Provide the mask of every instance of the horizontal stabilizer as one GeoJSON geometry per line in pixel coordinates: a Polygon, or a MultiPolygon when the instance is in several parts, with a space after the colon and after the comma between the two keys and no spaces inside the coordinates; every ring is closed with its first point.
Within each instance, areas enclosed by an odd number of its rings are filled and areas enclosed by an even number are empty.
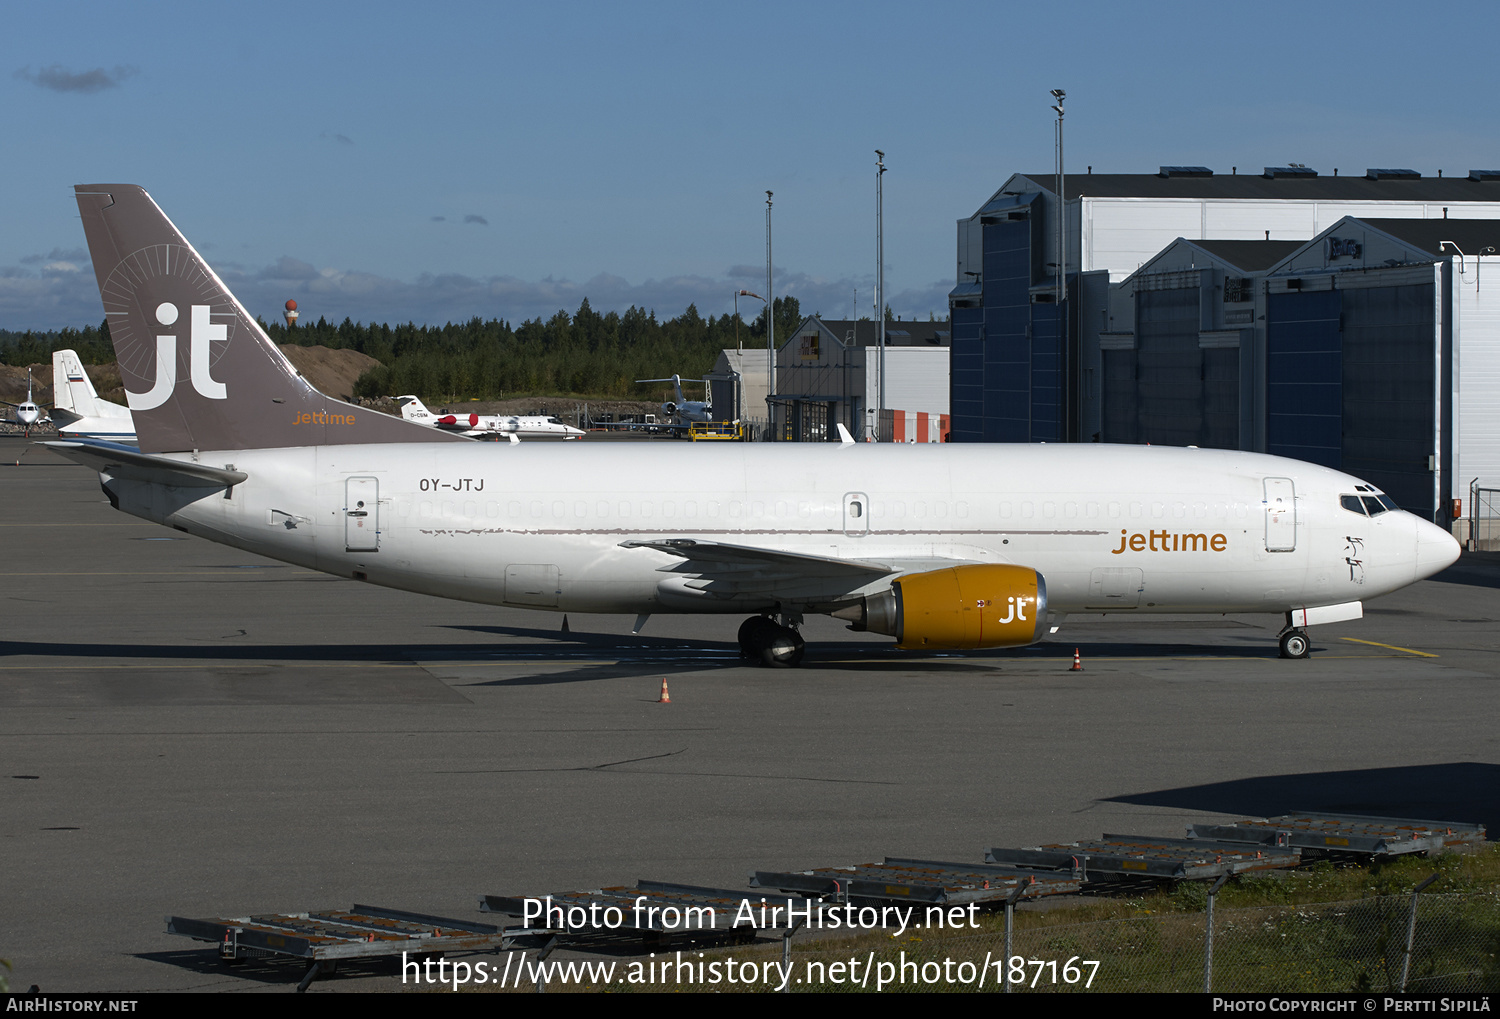
{"type": "Polygon", "coordinates": [[[103,473],[108,471],[112,476],[178,487],[228,488],[246,481],[248,475],[240,471],[143,453],[131,448],[111,443],[63,440],[41,443],[64,457],[103,473]]]}

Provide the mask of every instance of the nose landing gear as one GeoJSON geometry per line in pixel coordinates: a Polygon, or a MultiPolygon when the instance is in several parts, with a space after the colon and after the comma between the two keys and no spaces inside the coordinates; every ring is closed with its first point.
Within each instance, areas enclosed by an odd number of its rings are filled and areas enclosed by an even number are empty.
{"type": "Polygon", "coordinates": [[[768,616],[754,616],[747,619],[739,628],[740,658],[772,668],[786,668],[798,666],[804,657],[805,643],[795,627],[801,621],[799,616],[783,615],[783,623],[778,623],[768,616]]]}
{"type": "Polygon", "coordinates": [[[1289,629],[1282,632],[1279,638],[1280,650],[1280,657],[1288,659],[1304,659],[1310,657],[1310,641],[1306,632],[1299,629],[1289,629]]]}

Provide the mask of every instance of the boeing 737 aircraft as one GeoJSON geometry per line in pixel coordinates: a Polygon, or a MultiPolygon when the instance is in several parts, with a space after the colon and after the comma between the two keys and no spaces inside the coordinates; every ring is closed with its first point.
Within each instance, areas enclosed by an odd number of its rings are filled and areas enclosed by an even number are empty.
{"type": "Polygon", "coordinates": [[[1279,642],[1284,657],[1307,656],[1306,626],[1361,617],[1363,602],[1432,575],[1457,560],[1459,546],[1445,530],[1398,509],[1374,487],[1339,471],[1271,456],[1218,450],[1096,445],[998,445],[812,444],[480,444],[326,397],[305,382],[141,187],[114,184],[78,186],[77,201],[140,442],[140,450],[83,441],[50,443],[62,454],[97,469],[115,508],[218,542],[360,581],[469,601],[578,613],[740,613],[742,652],[771,665],[796,664],[804,650],[798,627],[808,613],[826,613],[913,649],[1011,647],[1037,642],[1068,613],[1277,613],[1287,620],[1279,642]]]}
{"type": "Polygon", "coordinates": [[[438,415],[428,410],[418,397],[411,395],[396,396],[403,419],[429,427],[433,427],[475,438],[490,436],[508,437],[513,436],[519,439],[552,438],[575,439],[586,434],[581,429],[566,425],[554,416],[531,415],[525,416],[508,415],[446,414],[438,415]]]}
{"type": "Polygon", "coordinates": [[[92,438],[135,445],[136,437],[130,411],[125,407],[100,399],[76,352],[72,350],[59,350],[53,352],[53,377],[54,407],[52,413],[60,438],[92,438]]]}

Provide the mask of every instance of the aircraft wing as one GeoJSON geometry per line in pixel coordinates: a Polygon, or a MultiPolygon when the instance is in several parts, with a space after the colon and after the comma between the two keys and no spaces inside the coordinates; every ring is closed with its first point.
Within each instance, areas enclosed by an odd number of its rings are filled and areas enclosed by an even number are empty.
{"type": "Polygon", "coordinates": [[[625,548],[648,547],[697,563],[770,568],[775,572],[792,573],[800,577],[834,577],[869,580],[895,571],[887,565],[863,560],[845,559],[685,538],[648,541],[633,540],[620,543],[625,548]]]}
{"type": "Polygon", "coordinates": [[[889,576],[969,564],[979,561],[948,556],[899,555],[877,559],[842,558],[686,538],[622,541],[622,548],[649,548],[678,557],[680,561],[658,569],[669,576],[658,585],[663,594],[700,598],[743,598],[749,594],[777,598],[797,596],[839,598],[889,576]]]}
{"type": "Polygon", "coordinates": [[[247,480],[248,475],[243,472],[192,462],[185,462],[158,455],[144,454],[133,448],[105,442],[63,441],[42,442],[60,455],[83,465],[119,477],[181,487],[231,487],[247,480]]]}

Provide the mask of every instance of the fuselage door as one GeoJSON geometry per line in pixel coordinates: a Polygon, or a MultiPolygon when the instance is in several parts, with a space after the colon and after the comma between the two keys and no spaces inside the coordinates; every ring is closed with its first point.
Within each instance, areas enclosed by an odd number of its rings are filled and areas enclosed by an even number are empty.
{"type": "Polygon", "coordinates": [[[1098,568],[1091,571],[1089,610],[1125,609],[1138,607],[1144,585],[1142,568],[1098,568]]]}
{"type": "Polygon", "coordinates": [[[345,526],[346,552],[378,552],[379,536],[378,495],[378,479],[373,477],[351,477],[346,480],[345,526]]]}
{"type": "Polygon", "coordinates": [[[1295,552],[1296,538],[1296,517],[1294,483],[1290,478],[1265,478],[1264,482],[1266,523],[1265,528],[1265,546],[1267,552],[1295,552]]]}
{"type": "Polygon", "coordinates": [[[861,537],[869,534],[869,499],[865,493],[849,492],[843,496],[843,511],[844,533],[851,537],[861,537]]]}

